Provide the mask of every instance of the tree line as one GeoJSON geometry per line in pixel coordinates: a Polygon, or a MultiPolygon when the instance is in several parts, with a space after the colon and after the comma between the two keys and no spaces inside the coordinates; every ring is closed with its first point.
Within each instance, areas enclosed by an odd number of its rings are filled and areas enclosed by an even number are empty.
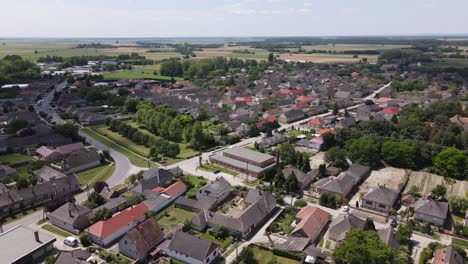
{"type": "MultiPolygon", "coordinates": [[[[32,62],[28,60],[24,59],[20,56],[16,55],[8,55],[0,60],[0,85],[9,84],[19,83],[23,83],[39,79],[41,77],[40,73],[40,69],[32,62]]],[[[15,94],[15,90],[11,90],[9,95],[15,94]]]]}

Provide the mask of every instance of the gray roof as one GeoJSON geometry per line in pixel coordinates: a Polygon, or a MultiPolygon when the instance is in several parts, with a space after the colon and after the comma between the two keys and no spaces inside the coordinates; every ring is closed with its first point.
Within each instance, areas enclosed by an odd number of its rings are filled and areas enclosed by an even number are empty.
{"type": "Polygon", "coordinates": [[[92,210],[87,207],[81,205],[68,202],[60,207],[54,211],[48,213],[48,216],[50,216],[66,223],[73,225],[74,221],[80,216],[89,214],[89,217],[91,217],[92,210]]]}
{"type": "Polygon", "coordinates": [[[273,156],[259,152],[239,147],[234,147],[224,150],[223,152],[228,154],[233,155],[244,158],[245,159],[252,160],[256,162],[261,163],[271,159],[271,158],[275,158],[273,156]]]}
{"type": "Polygon", "coordinates": [[[444,219],[447,217],[448,209],[448,203],[446,202],[440,202],[433,200],[421,200],[416,203],[415,208],[415,213],[423,214],[432,216],[444,219]]]}
{"type": "Polygon", "coordinates": [[[307,182],[308,181],[312,181],[317,175],[318,170],[311,170],[310,172],[306,173],[305,173],[298,169],[292,166],[288,166],[282,171],[284,178],[286,178],[287,179],[293,172],[297,179],[301,184],[301,185],[307,182]]]}
{"type": "Polygon", "coordinates": [[[355,184],[355,180],[353,177],[346,174],[341,174],[340,176],[336,177],[330,177],[324,178],[318,181],[317,181],[316,185],[319,189],[331,192],[341,194],[339,195],[344,195],[348,194],[346,192],[351,189],[351,187],[355,184]]]}
{"type": "Polygon", "coordinates": [[[437,255],[438,251],[442,251],[444,264],[466,264],[466,263],[462,255],[460,255],[451,245],[444,248],[436,250],[433,255],[437,255]]]}
{"type": "Polygon", "coordinates": [[[399,245],[400,246],[397,240],[396,233],[396,231],[391,227],[386,227],[388,228],[378,230],[378,235],[379,237],[386,245],[391,247],[395,249],[399,249],[399,245]]]}
{"type": "Polygon", "coordinates": [[[65,174],[54,169],[48,166],[44,166],[40,168],[40,169],[33,172],[35,176],[42,179],[45,181],[49,181],[53,179],[56,179],[67,176],[65,174]]]}
{"type": "Polygon", "coordinates": [[[118,208],[123,205],[128,201],[128,198],[124,197],[125,196],[122,196],[118,197],[109,199],[106,203],[94,209],[94,213],[95,212],[101,209],[105,208],[110,211],[113,212],[117,211],[118,208]]]}
{"type": "Polygon", "coordinates": [[[155,208],[157,208],[168,201],[170,198],[165,195],[156,195],[158,196],[153,196],[149,198],[142,202],[151,210],[152,210],[155,208]]]}
{"type": "Polygon", "coordinates": [[[76,249],[78,250],[66,251],[61,251],[58,255],[54,263],[55,264],[71,264],[69,263],[78,264],[88,264],[90,263],[85,260],[87,259],[91,256],[90,252],[88,250],[76,249]]]}
{"type": "Polygon", "coordinates": [[[70,167],[73,168],[77,167],[91,163],[98,161],[100,161],[100,157],[96,150],[90,149],[80,149],[73,151],[65,160],[66,164],[70,167]]]}
{"type": "Polygon", "coordinates": [[[231,184],[223,177],[219,177],[215,180],[210,182],[198,191],[202,194],[210,196],[216,196],[227,188],[230,188],[231,184]]]}
{"type": "Polygon", "coordinates": [[[376,187],[371,188],[368,192],[363,195],[362,199],[365,200],[376,202],[382,204],[388,205],[391,207],[393,206],[398,198],[399,194],[400,193],[396,190],[391,189],[381,185],[376,187]]]}
{"type": "MultiPolygon", "coordinates": [[[[210,159],[227,164],[229,164],[237,168],[247,168],[247,165],[250,172],[261,173],[275,166],[275,163],[270,164],[270,165],[263,168],[259,166],[250,163],[248,164],[246,162],[225,156],[220,152],[218,152],[210,156],[210,159]]],[[[255,159],[254,159],[252,160],[259,161],[255,159]]]]}
{"type": "Polygon", "coordinates": [[[162,186],[167,182],[171,180],[174,176],[174,174],[170,171],[165,169],[159,168],[151,168],[143,173],[143,179],[132,191],[139,193],[143,193],[146,190],[152,189],[156,187],[162,186]]]}
{"type": "Polygon", "coordinates": [[[289,236],[286,241],[281,244],[277,245],[280,247],[289,251],[292,251],[301,252],[310,244],[310,240],[309,238],[299,237],[295,237],[289,236]]]}
{"type": "Polygon", "coordinates": [[[4,232],[0,234],[0,250],[1,262],[6,263],[11,263],[20,258],[30,253],[35,250],[46,246],[56,241],[56,238],[45,233],[39,231],[39,242],[35,240],[34,230],[24,226],[18,226],[4,232]]]}
{"type": "Polygon", "coordinates": [[[356,182],[358,182],[362,180],[370,171],[371,169],[370,167],[358,164],[352,164],[349,168],[345,173],[351,176],[356,179],[356,182]]]}
{"type": "Polygon", "coordinates": [[[195,209],[204,210],[210,210],[216,202],[216,199],[212,197],[205,196],[199,197],[201,198],[197,200],[188,198],[183,196],[181,196],[175,200],[175,203],[184,206],[190,207],[195,209]]]}
{"type": "Polygon", "coordinates": [[[201,261],[204,261],[213,251],[217,249],[217,245],[212,242],[205,240],[189,234],[185,233],[181,231],[177,231],[173,236],[169,244],[168,248],[182,254],[201,261]]]}
{"type": "Polygon", "coordinates": [[[363,229],[366,221],[352,214],[350,214],[344,213],[339,215],[334,219],[330,225],[329,232],[329,238],[334,241],[341,241],[345,238],[346,234],[347,231],[351,229],[363,229]]]}
{"type": "Polygon", "coordinates": [[[304,117],[304,112],[302,110],[298,109],[293,109],[295,110],[290,110],[283,113],[282,115],[284,115],[288,121],[294,121],[300,119],[304,117]]]}

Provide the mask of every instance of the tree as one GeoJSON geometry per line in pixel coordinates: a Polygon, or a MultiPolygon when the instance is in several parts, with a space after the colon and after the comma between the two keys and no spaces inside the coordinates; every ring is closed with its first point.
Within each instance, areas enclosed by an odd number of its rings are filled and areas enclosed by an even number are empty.
{"type": "Polygon", "coordinates": [[[433,188],[431,192],[436,198],[443,197],[445,196],[447,190],[446,186],[442,184],[438,184],[433,188]]]}
{"type": "Polygon", "coordinates": [[[251,247],[247,246],[242,251],[239,256],[240,259],[243,263],[248,264],[256,263],[255,259],[254,258],[254,253],[251,247]]]}
{"type": "Polygon", "coordinates": [[[323,141],[323,142],[322,146],[323,150],[328,150],[330,148],[335,146],[336,145],[336,141],[335,136],[333,133],[327,132],[326,133],[322,135],[323,141]]]}
{"type": "Polygon", "coordinates": [[[286,181],[286,191],[290,194],[296,193],[299,190],[298,181],[296,176],[293,171],[288,177],[286,181]]]}
{"type": "Polygon", "coordinates": [[[104,198],[99,194],[95,192],[92,192],[89,196],[87,201],[90,208],[95,208],[99,206],[104,204],[106,202],[104,198]]]}
{"type": "Polygon", "coordinates": [[[396,237],[400,245],[404,245],[409,246],[411,241],[410,239],[412,235],[413,229],[409,224],[404,224],[399,226],[396,235],[396,237]]]}
{"type": "Polygon", "coordinates": [[[80,138],[80,137],[78,134],[79,127],[77,125],[70,123],[65,123],[67,124],[59,125],[55,125],[53,128],[55,132],[65,137],[71,138],[74,140],[76,140],[80,138]]]}
{"type": "Polygon", "coordinates": [[[330,208],[335,209],[337,204],[337,200],[336,195],[324,192],[322,193],[321,194],[319,200],[319,204],[330,208]]]}
{"type": "Polygon", "coordinates": [[[353,162],[375,167],[379,164],[380,158],[380,151],[374,138],[369,136],[365,136],[360,138],[355,139],[351,139],[347,144],[348,156],[353,162]]]}
{"type": "Polygon", "coordinates": [[[445,176],[461,180],[465,180],[468,179],[468,155],[465,154],[464,151],[451,147],[450,147],[441,151],[438,155],[434,157],[433,161],[436,168],[441,172],[443,176],[445,176]]]}
{"type": "Polygon", "coordinates": [[[302,153],[302,164],[300,168],[302,172],[306,173],[310,171],[311,170],[310,163],[310,155],[307,153],[302,153]]]}
{"type": "Polygon", "coordinates": [[[369,218],[366,218],[366,221],[363,228],[364,231],[375,231],[376,229],[375,230],[375,225],[373,219],[369,218]]]}
{"type": "Polygon", "coordinates": [[[376,231],[367,231],[352,229],[347,232],[346,237],[335,249],[333,254],[333,258],[336,264],[355,264],[370,263],[389,264],[394,262],[395,251],[380,240],[380,239],[376,231]]]}
{"type": "Polygon", "coordinates": [[[320,164],[318,168],[319,173],[318,174],[319,178],[322,178],[326,176],[326,165],[324,164],[320,164]]]}
{"type": "Polygon", "coordinates": [[[7,132],[10,134],[14,134],[18,131],[29,126],[29,124],[26,120],[20,119],[15,119],[8,123],[7,130],[7,132]]]}
{"type": "Polygon", "coordinates": [[[449,203],[451,211],[455,214],[460,216],[464,216],[465,213],[468,208],[468,197],[458,196],[450,196],[448,200],[449,200],[449,203]]]}
{"type": "Polygon", "coordinates": [[[335,103],[333,107],[333,109],[332,114],[336,116],[339,112],[339,108],[337,104],[335,103]]]}
{"type": "Polygon", "coordinates": [[[128,97],[130,98],[127,98],[124,104],[124,108],[127,112],[131,113],[135,113],[137,112],[137,108],[141,101],[138,97],[132,98],[133,97],[128,97]]]}
{"type": "Polygon", "coordinates": [[[112,216],[111,212],[106,208],[102,208],[98,210],[97,210],[95,214],[95,217],[96,221],[106,220],[112,216]]]}
{"type": "Polygon", "coordinates": [[[49,256],[45,259],[44,264],[54,264],[56,260],[56,257],[52,255],[50,256],[49,256]]]}
{"type": "Polygon", "coordinates": [[[305,200],[299,199],[295,201],[294,204],[295,207],[303,207],[307,205],[307,202],[305,200]]]}
{"type": "Polygon", "coordinates": [[[382,158],[388,163],[393,166],[407,168],[415,168],[416,151],[415,147],[409,145],[404,143],[392,141],[387,141],[382,144],[381,154],[382,152],[382,158]]]}
{"type": "Polygon", "coordinates": [[[343,169],[349,166],[346,158],[346,150],[342,149],[338,147],[331,147],[325,154],[325,161],[333,166],[338,167],[343,169]]]}
{"type": "Polygon", "coordinates": [[[269,53],[268,57],[268,61],[269,63],[273,63],[274,61],[274,54],[273,53],[269,53]]]}
{"type": "Polygon", "coordinates": [[[229,236],[229,230],[222,226],[217,226],[213,229],[212,233],[214,237],[218,239],[223,240],[229,236]]]}
{"type": "Polygon", "coordinates": [[[83,247],[87,247],[91,246],[91,242],[87,234],[85,233],[81,233],[79,237],[81,243],[83,247]]]}
{"type": "Polygon", "coordinates": [[[27,178],[23,176],[20,176],[16,181],[16,185],[17,189],[23,189],[28,187],[29,186],[29,182],[27,178]]]}

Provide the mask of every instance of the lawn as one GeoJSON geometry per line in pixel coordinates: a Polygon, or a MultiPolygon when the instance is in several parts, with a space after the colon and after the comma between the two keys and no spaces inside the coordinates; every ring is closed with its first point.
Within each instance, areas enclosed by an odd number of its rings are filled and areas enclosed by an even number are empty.
{"type": "Polygon", "coordinates": [[[65,231],[55,227],[53,225],[47,224],[43,226],[42,227],[42,228],[50,232],[63,237],[68,237],[73,235],[65,231]]]}
{"type": "Polygon", "coordinates": [[[179,224],[183,224],[187,221],[189,221],[197,214],[194,212],[192,212],[171,206],[166,209],[158,214],[156,217],[156,219],[158,223],[164,231],[167,231],[174,227],[175,225],[179,224]]]}
{"type": "Polygon", "coordinates": [[[201,238],[212,242],[216,244],[222,249],[224,249],[232,243],[233,239],[234,238],[230,236],[224,239],[225,240],[220,240],[218,239],[206,232],[200,232],[196,230],[191,230],[194,234],[201,238]]]}
{"type": "Polygon", "coordinates": [[[77,174],[77,176],[79,181],[82,186],[87,184],[89,186],[93,186],[95,182],[101,181],[105,181],[106,180],[111,176],[115,169],[115,165],[113,164],[111,165],[105,165],[81,172],[77,174]]]}
{"type": "Polygon", "coordinates": [[[29,156],[25,155],[15,154],[6,154],[4,155],[0,155],[0,163],[14,164],[33,160],[33,158],[29,156]]]}
{"type": "MultiPolygon", "coordinates": [[[[109,140],[103,136],[89,128],[85,128],[80,130],[82,131],[82,132],[92,137],[96,140],[109,147],[119,152],[127,157],[133,165],[141,167],[145,167],[149,166],[147,160],[139,156],[135,153],[109,140]]],[[[155,166],[157,166],[153,163],[150,163],[155,166]]]]}
{"type": "Polygon", "coordinates": [[[26,216],[36,212],[39,211],[43,210],[43,207],[41,206],[30,209],[26,210],[26,211],[14,213],[13,215],[10,215],[4,218],[2,224],[6,224],[11,222],[16,221],[26,216]]]}
{"type": "Polygon", "coordinates": [[[193,184],[193,187],[187,191],[186,196],[189,197],[196,195],[196,194],[202,187],[206,185],[208,181],[204,178],[200,176],[199,177],[191,175],[185,175],[181,177],[187,180],[193,184]]]}
{"type": "Polygon", "coordinates": [[[254,254],[254,260],[255,258],[257,264],[267,264],[271,261],[275,259],[276,259],[276,263],[281,264],[293,264],[300,263],[300,262],[295,260],[275,255],[271,252],[252,247],[254,254]]]}
{"type": "Polygon", "coordinates": [[[452,243],[456,245],[460,246],[466,249],[468,249],[468,240],[461,239],[454,237],[452,239],[452,243]]]}
{"type": "Polygon", "coordinates": [[[228,169],[225,168],[217,165],[208,163],[209,164],[203,164],[203,165],[198,167],[198,169],[205,171],[212,172],[219,170],[221,172],[229,174],[235,176],[239,175],[239,173],[235,171],[228,169]]]}
{"type": "MultiPolygon", "coordinates": [[[[125,70],[121,71],[118,71],[110,73],[103,74],[104,78],[104,80],[112,81],[124,79],[147,79],[156,80],[169,81],[173,78],[169,77],[171,76],[154,75],[153,72],[149,72],[145,70],[125,70]]],[[[175,80],[182,80],[182,78],[178,77],[174,77],[175,80]]]]}
{"type": "Polygon", "coordinates": [[[115,142],[124,147],[142,156],[147,157],[149,153],[149,148],[146,147],[142,145],[137,144],[131,140],[123,136],[116,132],[111,131],[105,124],[101,124],[103,125],[99,125],[92,127],[93,130],[115,142]]]}
{"type": "Polygon", "coordinates": [[[276,218],[274,222],[266,229],[269,231],[274,233],[278,233],[280,232],[284,234],[288,234],[294,229],[291,225],[295,220],[296,211],[294,209],[293,211],[291,207],[287,207],[280,216],[276,218]]]}

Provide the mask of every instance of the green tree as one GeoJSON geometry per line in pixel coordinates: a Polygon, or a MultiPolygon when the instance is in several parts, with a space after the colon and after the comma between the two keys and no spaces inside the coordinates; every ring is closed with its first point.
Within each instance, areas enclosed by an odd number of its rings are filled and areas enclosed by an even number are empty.
{"type": "Polygon", "coordinates": [[[59,134],[65,137],[71,138],[75,140],[80,138],[78,134],[79,127],[76,125],[72,123],[65,123],[67,124],[59,125],[55,125],[53,128],[54,131],[59,134]]]}
{"type": "Polygon", "coordinates": [[[338,167],[343,169],[347,167],[348,167],[348,163],[346,159],[346,150],[342,149],[338,147],[331,147],[325,154],[325,161],[333,166],[338,167]]]}
{"type": "Polygon", "coordinates": [[[102,208],[98,210],[97,210],[95,214],[95,218],[97,222],[98,221],[105,220],[111,217],[112,215],[108,209],[106,208],[102,208]]]}
{"type": "Polygon", "coordinates": [[[460,216],[464,216],[465,213],[468,208],[468,198],[466,195],[465,197],[461,196],[450,196],[448,200],[449,200],[449,203],[451,211],[455,214],[460,216]]]}
{"type": "Polygon", "coordinates": [[[288,177],[286,181],[287,192],[290,194],[296,193],[299,190],[298,181],[296,176],[293,171],[288,177]]]}
{"type": "Polygon", "coordinates": [[[399,226],[396,235],[396,237],[400,245],[404,245],[409,246],[411,241],[410,239],[412,235],[413,229],[409,224],[403,224],[399,226]]]}
{"type": "Polygon", "coordinates": [[[321,194],[319,200],[319,204],[330,208],[335,209],[337,205],[337,200],[336,195],[324,192],[322,193],[321,194]]]}
{"type": "Polygon", "coordinates": [[[79,237],[79,239],[83,247],[87,247],[91,246],[91,242],[87,234],[85,233],[81,233],[79,237]]]}
{"type": "Polygon", "coordinates": [[[255,259],[254,258],[254,253],[252,249],[252,248],[247,246],[247,247],[244,248],[240,254],[239,257],[242,262],[243,263],[248,264],[252,264],[256,263],[255,259]]]}
{"type": "Polygon", "coordinates": [[[451,147],[443,150],[438,155],[434,157],[433,161],[435,166],[442,174],[444,176],[461,180],[468,180],[468,155],[461,150],[451,147]]]}
{"type": "Polygon", "coordinates": [[[376,231],[367,231],[352,229],[347,232],[346,237],[335,249],[333,254],[333,258],[336,264],[360,264],[364,263],[381,264],[390,264],[394,262],[395,251],[380,240],[380,239],[376,231]]]}
{"type": "Polygon", "coordinates": [[[387,141],[382,144],[382,148],[381,150],[382,154],[382,158],[389,164],[393,166],[407,168],[415,168],[416,151],[415,147],[409,145],[404,143],[392,141],[387,141]]]}
{"type": "Polygon", "coordinates": [[[268,57],[268,61],[269,63],[273,63],[274,61],[274,54],[273,53],[269,53],[268,57]]]}
{"type": "Polygon", "coordinates": [[[445,185],[441,184],[438,184],[433,188],[431,192],[432,194],[433,195],[438,198],[440,197],[444,197],[446,193],[447,189],[445,185]]]}
{"type": "Polygon", "coordinates": [[[29,126],[29,124],[26,120],[20,119],[15,119],[8,123],[7,130],[7,132],[11,134],[15,134],[18,131],[29,126]]]}
{"type": "Polygon", "coordinates": [[[360,138],[355,139],[351,139],[347,144],[348,156],[353,162],[375,167],[379,164],[380,160],[380,151],[374,138],[369,136],[365,136],[360,138]]]}
{"type": "Polygon", "coordinates": [[[141,101],[140,98],[136,97],[134,98],[130,97],[128,98],[127,98],[124,104],[124,108],[127,112],[132,113],[136,113],[138,109],[137,108],[141,101]]]}
{"type": "Polygon", "coordinates": [[[323,142],[322,146],[323,150],[327,150],[336,145],[336,141],[335,136],[333,133],[327,132],[326,133],[322,135],[323,141],[323,142]]]}
{"type": "Polygon", "coordinates": [[[374,231],[376,230],[375,225],[373,219],[369,218],[366,218],[366,222],[365,222],[363,230],[366,231],[374,231]]]}

